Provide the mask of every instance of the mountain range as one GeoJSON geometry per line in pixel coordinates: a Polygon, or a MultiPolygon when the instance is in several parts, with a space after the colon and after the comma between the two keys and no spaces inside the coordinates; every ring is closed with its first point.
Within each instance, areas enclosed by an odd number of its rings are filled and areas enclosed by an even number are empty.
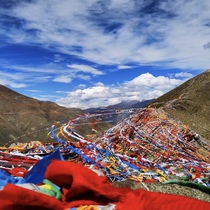
{"type": "MultiPolygon", "coordinates": [[[[4,145],[16,141],[21,141],[25,142],[35,140],[48,141],[52,140],[49,134],[51,124],[59,124],[86,113],[92,113],[98,111],[104,111],[121,109],[140,108],[149,106],[158,108],[162,106],[170,116],[182,122],[187,125],[207,140],[210,139],[210,97],[210,70],[208,70],[203,73],[189,80],[158,98],[152,100],[138,101],[122,102],[118,104],[106,107],[83,110],[76,108],[66,108],[49,101],[40,101],[20,94],[0,84],[0,94],[1,98],[0,103],[0,145],[4,145]]],[[[115,122],[98,125],[101,130],[107,129],[115,123],[117,123],[115,120],[115,122]]],[[[91,131],[91,129],[84,125],[79,129],[87,133],[91,131]]]]}
{"type": "Polygon", "coordinates": [[[105,111],[119,109],[123,109],[138,108],[142,108],[144,107],[154,100],[155,99],[150,99],[152,100],[143,100],[139,101],[135,100],[129,101],[123,101],[117,104],[112,105],[104,107],[93,108],[85,109],[86,112],[93,113],[99,111],[105,111]]]}

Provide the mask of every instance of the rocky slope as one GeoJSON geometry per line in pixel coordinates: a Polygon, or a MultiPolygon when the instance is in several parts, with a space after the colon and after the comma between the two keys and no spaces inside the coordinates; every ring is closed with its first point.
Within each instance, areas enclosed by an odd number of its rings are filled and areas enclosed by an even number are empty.
{"type": "Polygon", "coordinates": [[[210,140],[210,81],[210,69],[201,74],[187,81],[181,85],[160,97],[155,100],[148,105],[151,107],[157,107],[164,106],[165,111],[171,115],[174,118],[189,126],[192,129],[205,138],[210,140]]]}
{"type": "Polygon", "coordinates": [[[29,141],[33,140],[50,141],[51,139],[47,134],[49,131],[51,125],[58,122],[62,120],[67,120],[73,117],[73,118],[83,113],[83,111],[79,109],[70,109],[59,106],[57,104],[50,102],[46,102],[27,97],[16,92],[0,84],[0,98],[1,96],[0,105],[0,145],[13,141],[29,141]]]}

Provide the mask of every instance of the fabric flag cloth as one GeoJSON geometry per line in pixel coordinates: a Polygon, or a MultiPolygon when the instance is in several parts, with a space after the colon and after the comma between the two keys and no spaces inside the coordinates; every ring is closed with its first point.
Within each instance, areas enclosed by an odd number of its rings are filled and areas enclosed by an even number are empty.
{"type": "Polygon", "coordinates": [[[10,210],[15,209],[17,210],[21,209],[58,210],[65,210],[86,205],[104,205],[115,204],[116,210],[125,210],[129,209],[136,210],[182,210],[195,210],[210,209],[210,203],[178,195],[172,195],[146,191],[141,189],[133,190],[129,188],[116,188],[110,184],[105,176],[99,176],[94,172],[84,166],[68,161],[52,160],[50,164],[47,166],[44,177],[60,187],[62,195],[61,201],[47,195],[43,194],[11,184],[7,184],[0,192],[0,209],[10,210]]]}
{"type": "Polygon", "coordinates": [[[14,177],[12,176],[7,172],[2,169],[0,169],[0,188],[4,187],[7,183],[11,183],[13,184],[18,183],[22,183],[23,179],[22,177],[14,177]]]}
{"type": "MultiPolygon", "coordinates": [[[[24,178],[22,177],[15,177],[13,172],[13,176],[11,175],[12,173],[9,173],[2,169],[0,169],[0,188],[4,187],[5,185],[9,183],[12,184],[19,184],[30,183],[37,184],[43,181],[44,179],[44,174],[48,165],[49,165],[52,160],[64,160],[64,159],[60,153],[59,149],[57,149],[57,150],[50,154],[44,157],[36,163],[30,171],[27,171],[27,173],[24,178]]],[[[13,171],[17,170],[18,173],[22,168],[18,168],[16,167],[12,169],[13,171]]]]}
{"type": "Polygon", "coordinates": [[[58,148],[57,150],[50,154],[44,157],[36,163],[33,167],[27,174],[24,178],[25,183],[29,183],[28,182],[32,183],[37,184],[43,181],[44,179],[44,174],[46,170],[46,169],[52,160],[64,160],[64,159],[61,154],[58,148]]]}

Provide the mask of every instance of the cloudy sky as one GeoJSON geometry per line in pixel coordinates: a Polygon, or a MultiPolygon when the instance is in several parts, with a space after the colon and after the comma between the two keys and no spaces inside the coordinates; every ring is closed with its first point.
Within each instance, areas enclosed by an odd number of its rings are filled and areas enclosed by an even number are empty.
{"type": "Polygon", "coordinates": [[[172,0],[86,0],[0,0],[0,84],[10,88],[24,95],[41,100],[53,101],[63,106],[83,108],[105,106],[129,100],[141,100],[155,98],[165,93],[191,78],[205,71],[210,68],[210,0],[204,0],[172,0]]]}

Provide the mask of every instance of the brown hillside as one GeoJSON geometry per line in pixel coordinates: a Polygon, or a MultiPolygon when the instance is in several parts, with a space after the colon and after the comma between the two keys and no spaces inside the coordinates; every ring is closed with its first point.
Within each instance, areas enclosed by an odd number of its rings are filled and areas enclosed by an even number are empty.
{"type": "Polygon", "coordinates": [[[208,70],[203,73],[187,81],[181,85],[160,97],[153,101],[150,105],[152,107],[159,107],[164,106],[166,112],[167,112],[174,118],[189,126],[192,129],[206,139],[210,140],[210,70],[208,70]]]}
{"type": "Polygon", "coordinates": [[[46,135],[49,131],[51,125],[59,121],[63,120],[67,120],[75,117],[84,112],[79,109],[70,109],[63,107],[59,106],[52,102],[46,102],[37,100],[20,94],[10,89],[0,85],[0,94],[1,98],[0,103],[0,145],[4,145],[6,143],[14,140],[17,141],[29,141],[34,140],[49,141],[50,137],[46,135]]]}

